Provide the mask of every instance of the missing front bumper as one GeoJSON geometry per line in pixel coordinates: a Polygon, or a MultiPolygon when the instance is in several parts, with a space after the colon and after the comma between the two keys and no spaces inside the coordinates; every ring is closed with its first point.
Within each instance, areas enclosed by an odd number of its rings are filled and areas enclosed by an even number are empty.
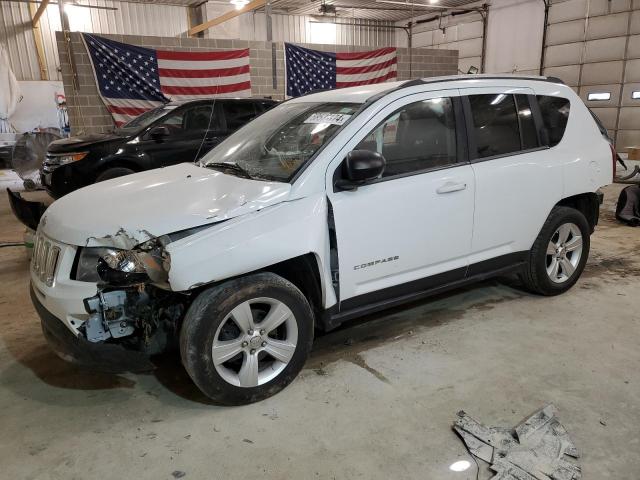
{"type": "Polygon", "coordinates": [[[52,314],[42,305],[31,286],[30,291],[33,304],[41,320],[42,329],[47,342],[54,352],[63,359],[69,362],[103,372],[110,373],[137,372],[151,371],[155,368],[151,362],[148,355],[139,351],[129,350],[118,344],[108,343],[92,343],[81,337],[77,337],[64,325],[62,321],[52,314]]]}

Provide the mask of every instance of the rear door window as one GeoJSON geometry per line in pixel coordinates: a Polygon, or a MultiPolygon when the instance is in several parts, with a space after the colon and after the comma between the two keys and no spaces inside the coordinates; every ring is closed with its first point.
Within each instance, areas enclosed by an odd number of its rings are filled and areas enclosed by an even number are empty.
{"type": "Polygon", "coordinates": [[[521,151],[521,142],[517,110],[514,95],[500,93],[495,94],[469,95],[469,100],[471,109],[474,135],[477,148],[478,158],[484,158],[521,151]]]}
{"type": "Polygon", "coordinates": [[[543,122],[544,127],[548,137],[550,147],[557,145],[563,137],[566,127],[570,110],[570,103],[568,99],[560,97],[538,95],[537,98],[543,122]]]}
{"type": "Polygon", "coordinates": [[[223,105],[223,110],[225,115],[227,130],[234,131],[238,129],[250,121],[257,116],[256,108],[253,101],[238,101],[236,102],[225,102],[223,105]]]}
{"type": "Polygon", "coordinates": [[[219,128],[217,124],[217,118],[212,115],[213,105],[197,105],[186,110],[184,114],[184,129],[191,131],[201,131],[209,129],[215,129],[219,128]]]}

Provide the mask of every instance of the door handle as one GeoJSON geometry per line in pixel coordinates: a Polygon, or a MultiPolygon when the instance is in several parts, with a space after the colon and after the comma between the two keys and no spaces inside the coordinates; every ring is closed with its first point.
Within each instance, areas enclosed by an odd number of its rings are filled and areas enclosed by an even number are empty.
{"type": "Polygon", "coordinates": [[[454,192],[459,191],[466,189],[467,185],[466,183],[461,183],[447,182],[436,190],[437,194],[442,194],[454,192]]]}

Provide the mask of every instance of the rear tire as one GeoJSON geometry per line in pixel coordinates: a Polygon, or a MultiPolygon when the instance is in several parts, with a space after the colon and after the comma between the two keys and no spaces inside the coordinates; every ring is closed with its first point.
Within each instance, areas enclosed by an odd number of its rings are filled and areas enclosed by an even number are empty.
{"type": "Polygon", "coordinates": [[[180,340],[181,358],[187,372],[199,389],[216,403],[226,405],[241,405],[256,402],[276,394],[293,381],[302,368],[310,352],[313,340],[313,312],[307,300],[297,287],[278,275],[264,272],[228,281],[201,292],[188,309],[181,329],[180,340]]]}
{"type": "Polygon", "coordinates": [[[135,173],[135,171],[131,169],[123,167],[114,167],[106,170],[99,175],[96,179],[96,183],[115,178],[135,173]]]}
{"type": "Polygon", "coordinates": [[[585,216],[579,211],[568,207],[561,206],[554,207],[541,230],[529,253],[526,265],[520,277],[525,286],[529,291],[542,295],[551,296],[560,294],[566,291],[576,283],[583,271],[588,258],[590,247],[590,234],[591,230],[585,216]]]}

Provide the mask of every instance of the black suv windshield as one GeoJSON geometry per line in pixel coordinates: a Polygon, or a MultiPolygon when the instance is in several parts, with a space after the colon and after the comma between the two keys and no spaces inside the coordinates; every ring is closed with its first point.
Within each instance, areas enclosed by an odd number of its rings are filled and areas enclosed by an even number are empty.
{"type": "Polygon", "coordinates": [[[236,132],[207,154],[200,164],[210,168],[222,168],[226,164],[236,164],[236,169],[225,169],[231,173],[243,171],[252,178],[286,182],[290,181],[298,170],[359,110],[360,104],[348,103],[286,102],[268,111],[236,132]]]}
{"type": "Polygon", "coordinates": [[[127,133],[144,129],[163,116],[176,109],[178,105],[167,104],[147,111],[139,115],[129,122],[121,126],[117,131],[123,131],[127,133]]]}

